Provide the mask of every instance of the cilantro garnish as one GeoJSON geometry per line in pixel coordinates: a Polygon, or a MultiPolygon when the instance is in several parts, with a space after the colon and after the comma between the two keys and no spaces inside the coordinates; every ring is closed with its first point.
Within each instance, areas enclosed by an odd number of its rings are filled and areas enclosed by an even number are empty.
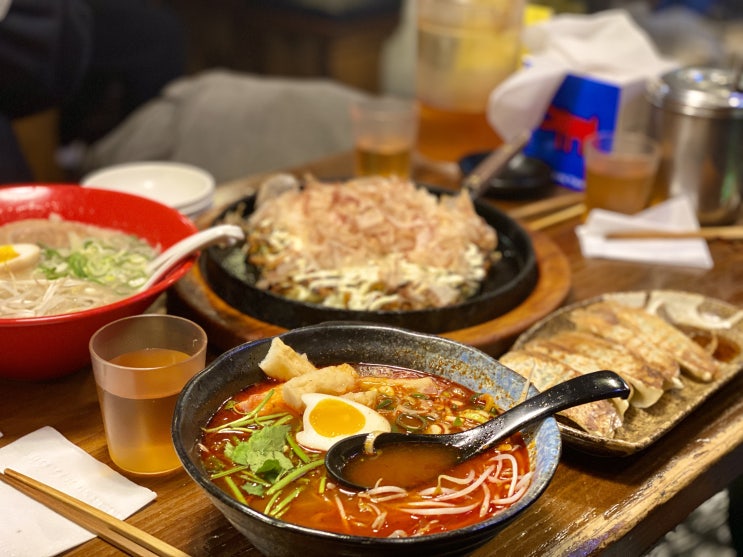
{"type": "Polygon", "coordinates": [[[293,467],[292,463],[283,453],[286,435],[291,430],[289,425],[269,425],[253,433],[247,441],[242,441],[234,445],[230,443],[225,446],[225,455],[237,464],[247,465],[253,473],[276,475],[293,467]]]}

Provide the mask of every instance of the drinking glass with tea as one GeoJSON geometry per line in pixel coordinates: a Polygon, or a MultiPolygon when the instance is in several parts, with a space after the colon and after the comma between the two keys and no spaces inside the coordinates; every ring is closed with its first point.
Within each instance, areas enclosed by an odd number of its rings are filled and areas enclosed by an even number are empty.
{"type": "Polygon", "coordinates": [[[641,133],[620,131],[612,132],[602,131],[587,137],[583,144],[583,152],[585,167],[585,203],[587,212],[595,208],[599,208],[626,214],[634,214],[647,207],[650,203],[654,183],[660,159],[660,147],[657,142],[641,133]]]}
{"type": "Polygon", "coordinates": [[[109,454],[115,465],[127,472],[144,475],[165,473],[180,468],[180,462],[176,454],[171,435],[171,425],[176,401],[184,385],[205,366],[207,342],[206,334],[199,325],[181,317],[162,314],[145,314],[117,320],[99,329],[92,337],[89,344],[93,369],[109,454]]]}

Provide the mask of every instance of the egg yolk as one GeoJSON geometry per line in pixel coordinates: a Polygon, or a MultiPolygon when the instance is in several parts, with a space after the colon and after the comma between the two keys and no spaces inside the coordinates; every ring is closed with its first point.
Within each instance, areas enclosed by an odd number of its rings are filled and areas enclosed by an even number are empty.
{"type": "Polygon", "coordinates": [[[323,399],[318,402],[311,411],[309,418],[309,422],[318,434],[328,437],[332,437],[352,434],[360,430],[365,424],[365,418],[362,412],[350,405],[346,404],[342,401],[331,399],[323,399]]]}
{"type": "Polygon", "coordinates": [[[20,254],[14,249],[12,245],[0,245],[0,264],[11,260],[17,258],[20,254]]]}

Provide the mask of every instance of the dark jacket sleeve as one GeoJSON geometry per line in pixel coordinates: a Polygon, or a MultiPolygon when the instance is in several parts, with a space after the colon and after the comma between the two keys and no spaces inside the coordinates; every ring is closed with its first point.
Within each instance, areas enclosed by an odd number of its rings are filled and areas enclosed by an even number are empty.
{"type": "Polygon", "coordinates": [[[89,6],[82,0],[13,0],[5,18],[0,23],[0,112],[11,118],[27,115],[60,103],[77,88],[89,63],[92,48],[93,24],[89,6]]]}

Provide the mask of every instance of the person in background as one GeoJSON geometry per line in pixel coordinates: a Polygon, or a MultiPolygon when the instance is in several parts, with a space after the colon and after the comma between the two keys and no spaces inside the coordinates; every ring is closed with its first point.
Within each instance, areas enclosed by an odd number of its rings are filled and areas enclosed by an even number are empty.
{"type": "Polygon", "coordinates": [[[13,131],[12,121],[51,108],[59,109],[59,141],[61,145],[76,142],[88,145],[109,132],[139,106],[158,95],[164,86],[184,73],[186,58],[185,33],[180,21],[166,6],[153,0],[0,0],[0,160],[0,183],[33,181],[34,177],[13,131]]]}
{"type": "Polygon", "coordinates": [[[59,105],[76,92],[87,70],[93,46],[93,22],[90,10],[83,0],[0,0],[0,184],[32,181],[33,176],[15,135],[12,125],[13,120],[59,105]]]}
{"type": "Polygon", "coordinates": [[[61,106],[60,119],[60,143],[64,145],[77,141],[87,145],[99,139],[119,124],[133,111],[147,101],[156,97],[165,85],[184,74],[186,65],[186,32],[178,16],[165,3],[152,0],[83,0],[89,7],[93,20],[93,39],[94,49],[80,89],[61,106]]]}

